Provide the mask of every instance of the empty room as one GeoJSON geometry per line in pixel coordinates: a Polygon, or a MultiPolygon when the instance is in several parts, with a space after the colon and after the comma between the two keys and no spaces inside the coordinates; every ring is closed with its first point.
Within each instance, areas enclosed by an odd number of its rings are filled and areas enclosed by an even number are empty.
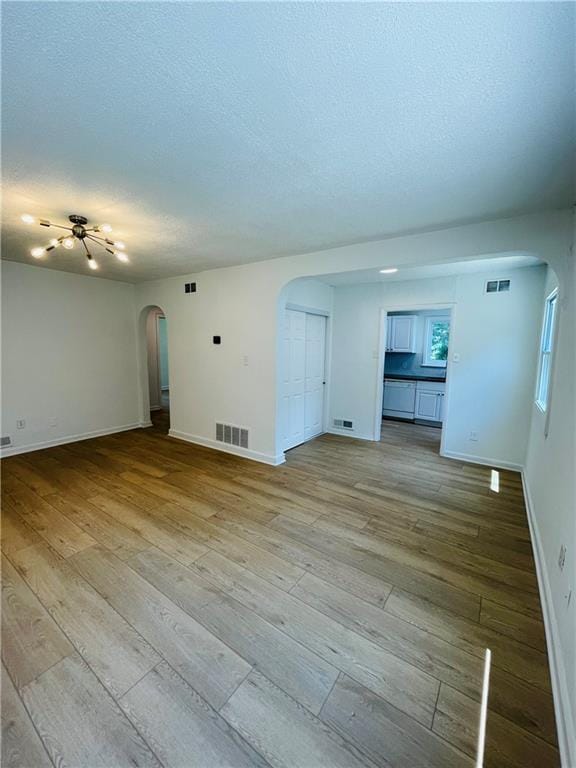
{"type": "Polygon", "coordinates": [[[2,61],[1,419],[2,767],[10,768],[576,768],[576,73],[575,2],[47,2],[1,1],[2,61]]]}

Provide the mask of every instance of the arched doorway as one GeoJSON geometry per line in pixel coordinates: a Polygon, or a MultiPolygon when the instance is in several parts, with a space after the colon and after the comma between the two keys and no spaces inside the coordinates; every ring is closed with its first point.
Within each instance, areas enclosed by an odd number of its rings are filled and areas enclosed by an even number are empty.
{"type": "Polygon", "coordinates": [[[142,378],[143,390],[143,407],[145,414],[149,413],[149,422],[154,429],[166,435],[170,428],[170,390],[168,352],[168,323],[166,314],[160,306],[148,306],[141,312],[141,324],[144,340],[145,353],[143,357],[145,364],[142,378]]]}

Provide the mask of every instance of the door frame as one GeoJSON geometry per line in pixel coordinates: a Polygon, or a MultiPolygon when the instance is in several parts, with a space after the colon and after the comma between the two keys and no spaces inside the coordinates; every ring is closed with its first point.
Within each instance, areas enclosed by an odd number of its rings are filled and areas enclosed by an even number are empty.
{"type": "MultiPolygon", "coordinates": [[[[160,403],[161,401],[162,386],[161,367],[160,342],[160,336],[159,321],[162,319],[166,321],[166,315],[163,313],[158,313],[156,316],[156,352],[158,375],[158,390],[160,397],[160,403]]],[[[167,388],[169,390],[169,383],[167,388]]]]}
{"type": "Polygon", "coordinates": [[[445,416],[441,429],[440,455],[444,455],[445,438],[450,410],[452,367],[454,363],[453,356],[453,341],[456,324],[457,306],[456,302],[421,303],[417,302],[389,306],[380,308],[378,357],[376,391],[376,399],[374,407],[374,433],[373,440],[380,442],[382,415],[382,408],[384,381],[384,370],[386,350],[387,322],[388,313],[403,311],[417,311],[446,310],[450,315],[450,338],[446,371],[445,416]]]}
{"type": "MultiPolygon", "coordinates": [[[[298,304],[291,302],[287,302],[282,311],[292,310],[314,315],[326,317],[325,330],[324,361],[324,380],[323,407],[321,432],[305,440],[297,445],[301,445],[326,433],[326,425],[328,420],[329,408],[329,395],[330,389],[329,382],[329,378],[331,355],[331,338],[332,330],[331,315],[328,310],[316,308],[298,304]]],[[[283,455],[288,450],[293,448],[287,449],[282,448],[283,455]]]]}

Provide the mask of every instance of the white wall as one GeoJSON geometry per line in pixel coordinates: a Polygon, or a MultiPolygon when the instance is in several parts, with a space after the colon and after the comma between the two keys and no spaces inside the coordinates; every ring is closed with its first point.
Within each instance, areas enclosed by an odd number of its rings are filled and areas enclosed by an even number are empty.
{"type": "Polygon", "coordinates": [[[524,478],[532,524],[535,552],[540,568],[540,580],[549,637],[549,649],[564,765],[576,765],[576,474],[576,383],[575,361],[576,339],[576,312],[575,308],[576,286],[575,252],[573,247],[572,253],[555,262],[556,273],[550,269],[541,297],[539,316],[542,321],[545,297],[559,284],[558,336],[556,342],[554,369],[552,377],[548,436],[545,435],[546,416],[533,403],[532,419],[524,478]],[[557,566],[561,543],[567,547],[566,563],[563,571],[557,566]]]}
{"type": "Polygon", "coordinates": [[[210,443],[213,438],[216,419],[251,428],[252,457],[271,462],[281,461],[276,438],[277,393],[277,336],[278,298],[283,287],[296,278],[317,276],[342,271],[389,266],[406,266],[502,256],[507,253],[533,253],[546,260],[555,258],[565,245],[570,218],[569,212],[561,211],[465,226],[295,256],[142,284],[136,287],[138,311],[149,305],[160,305],[167,313],[171,395],[171,423],[178,436],[210,443]],[[184,283],[193,280],[197,282],[197,293],[184,294],[184,283]],[[222,346],[211,345],[213,334],[222,335],[222,346]]]}
{"type": "Polygon", "coordinates": [[[353,434],[370,440],[379,437],[378,416],[381,412],[381,345],[380,326],[382,311],[402,307],[415,309],[453,304],[450,355],[459,354],[460,363],[449,362],[448,418],[445,425],[444,448],[447,454],[504,466],[521,466],[524,461],[530,419],[533,381],[536,361],[540,301],[545,271],[543,267],[513,270],[505,276],[513,280],[510,293],[484,294],[485,281],[494,276],[491,272],[436,279],[341,287],[335,289],[333,346],[331,379],[332,383],[330,422],[335,418],[352,419],[355,426],[353,434]],[[469,441],[470,431],[478,432],[478,441],[469,441]]]}
{"type": "Polygon", "coordinates": [[[2,265],[2,435],[11,435],[13,446],[4,455],[93,434],[114,431],[136,425],[139,421],[136,393],[136,360],[134,306],[134,287],[124,283],[81,276],[5,261],[2,265]],[[25,419],[25,429],[16,429],[16,419],[25,419]],[[56,419],[56,425],[52,427],[50,419],[56,419]]]}
{"type": "Polygon", "coordinates": [[[330,285],[317,279],[309,278],[295,279],[289,283],[282,289],[279,301],[279,306],[282,310],[288,304],[296,308],[307,309],[323,312],[328,315],[332,312],[334,290],[330,285]]]}

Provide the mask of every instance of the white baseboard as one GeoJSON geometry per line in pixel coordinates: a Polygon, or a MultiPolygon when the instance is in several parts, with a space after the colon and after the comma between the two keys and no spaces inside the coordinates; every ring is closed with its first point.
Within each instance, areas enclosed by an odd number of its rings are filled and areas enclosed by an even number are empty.
{"type": "Polygon", "coordinates": [[[223,443],[199,436],[175,430],[170,429],[168,435],[172,437],[188,442],[255,461],[273,466],[277,466],[285,462],[285,458],[283,453],[276,455],[262,453],[223,443]]]}
{"type": "Polygon", "coordinates": [[[161,410],[161,406],[159,405],[151,405],[150,407],[150,411],[157,411],[161,410]]]}
{"type": "Polygon", "coordinates": [[[367,435],[358,433],[353,430],[347,429],[339,429],[335,427],[331,427],[325,431],[328,433],[340,436],[344,436],[357,439],[370,441],[374,441],[373,435],[367,435]]]}
{"type": "Polygon", "coordinates": [[[447,458],[463,461],[469,463],[479,464],[500,469],[521,472],[523,468],[522,464],[491,459],[492,458],[445,450],[440,452],[440,455],[447,458]]]}
{"type": "Polygon", "coordinates": [[[554,610],[551,589],[538,525],[525,474],[522,470],[522,481],[528,520],[531,536],[544,622],[553,696],[561,763],[564,768],[573,768],[576,764],[576,732],[567,682],[567,674],[560,644],[558,628],[554,610]]]}
{"type": "Polygon", "coordinates": [[[65,436],[47,441],[17,446],[12,446],[1,449],[0,454],[0,458],[6,458],[10,456],[32,452],[70,443],[77,442],[89,439],[136,429],[152,425],[151,423],[137,422],[136,423],[73,435],[65,436]]]}

